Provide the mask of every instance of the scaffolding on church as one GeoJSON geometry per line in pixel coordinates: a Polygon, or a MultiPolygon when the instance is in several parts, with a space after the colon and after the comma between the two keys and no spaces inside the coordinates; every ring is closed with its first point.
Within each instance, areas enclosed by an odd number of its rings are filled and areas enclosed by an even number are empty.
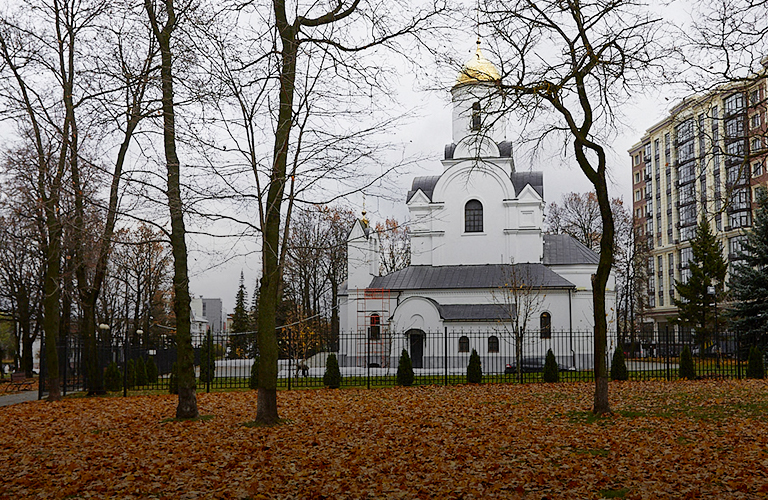
{"type": "Polygon", "coordinates": [[[393,340],[390,328],[391,308],[391,290],[367,288],[357,290],[356,296],[357,310],[357,326],[354,340],[355,366],[365,368],[389,368],[392,363],[392,346],[393,340]]]}

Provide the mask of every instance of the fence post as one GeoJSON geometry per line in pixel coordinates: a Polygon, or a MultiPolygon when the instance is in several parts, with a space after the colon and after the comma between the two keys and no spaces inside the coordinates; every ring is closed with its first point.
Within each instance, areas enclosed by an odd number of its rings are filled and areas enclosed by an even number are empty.
{"type": "Polygon", "coordinates": [[[63,349],[64,353],[63,370],[63,391],[62,396],[66,396],[67,388],[67,376],[68,354],[67,349],[68,343],[68,339],[65,336],[63,349]]]}
{"type": "Polygon", "coordinates": [[[41,400],[43,397],[43,390],[45,382],[46,373],[45,368],[46,364],[45,355],[45,336],[43,333],[42,338],[40,356],[40,374],[38,378],[38,400],[41,400]]]}
{"type": "Polygon", "coordinates": [[[124,342],[123,357],[124,355],[123,364],[123,375],[124,397],[127,397],[127,373],[128,351],[128,338],[127,333],[124,338],[124,342]]]}
{"type": "Polygon", "coordinates": [[[206,392],[210,394],[210,388],[211,380],[215,372],[215,355],[214,358],[214,370],[210,370],[210,358],[213,354],[213,344],[212,333],[208,334],[208,331],[206,335],[206,340],[208,344],[206,359],[206,366],[208,373],[206,384],[206,392]]]}
{"type": "Polygon", "coordinates": [[[444,385],[447,386],[448,384],[448,329],[446,326],[444,329],[444,385]]]}
{"type": "Polygon", "coordinates": [[[288,366],[287,389],[291,391],[291,383],[292,357],[292,330],[288,327],[288,346],[287,350],[288,354],[288,366]]]}
{"type": "Polygon", "coordinates": [[[368,334],[369,335],[365,335],[366,341],[366,363],[367,383],[367,389],[370,389],[370,335],[368,334]]]}

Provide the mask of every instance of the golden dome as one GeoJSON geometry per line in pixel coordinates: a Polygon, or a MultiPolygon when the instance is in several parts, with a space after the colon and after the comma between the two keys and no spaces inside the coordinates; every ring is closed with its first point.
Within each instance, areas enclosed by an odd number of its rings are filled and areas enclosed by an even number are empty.
{"type": "Polygon", "coordinates": [[[498,82],[501,78],[499,71],[494,64],[483,56],[480,47],[480,42],[478,39],[476,53],[463,67],[457,79],[457,84],[473,83],[480,82],[498,82]]]}

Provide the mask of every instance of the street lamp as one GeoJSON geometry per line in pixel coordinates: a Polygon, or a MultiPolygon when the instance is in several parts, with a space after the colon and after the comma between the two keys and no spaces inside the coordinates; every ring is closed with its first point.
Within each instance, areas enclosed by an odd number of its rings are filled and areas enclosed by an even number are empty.
{"type": "Polygon", "coordinates": [[[108,334],[110,327],[107,323],[102,323],[98,325],[98,327],[101,331],[101,337],[102,343],[108,334]]]}
{"type": "Polygon", "coordinates": [[[714,327],[715,337],[716,361],[716,366],[719,370],[720,366],[720,354],[719,331],[718,325],[717,302],[716,287],[712,285],[707,287],[707,294],[713,296],[714,313],[714,317],[715,323],[714,327]]]}

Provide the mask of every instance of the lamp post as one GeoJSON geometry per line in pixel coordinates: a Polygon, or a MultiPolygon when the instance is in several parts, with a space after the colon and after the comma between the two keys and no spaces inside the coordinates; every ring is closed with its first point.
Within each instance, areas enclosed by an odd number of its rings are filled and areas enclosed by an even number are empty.
{"type": "Polygon", "coordinates": [[[712,285],[707,287],[707,294],[713,296],[714,314],[714,319],[715,323],[714,328],[715,338],[716,366],[719,370],[720,366],[720,355],[719,332],[718,324],[717,303],[717,294],[716,287],[712,285]]]}

